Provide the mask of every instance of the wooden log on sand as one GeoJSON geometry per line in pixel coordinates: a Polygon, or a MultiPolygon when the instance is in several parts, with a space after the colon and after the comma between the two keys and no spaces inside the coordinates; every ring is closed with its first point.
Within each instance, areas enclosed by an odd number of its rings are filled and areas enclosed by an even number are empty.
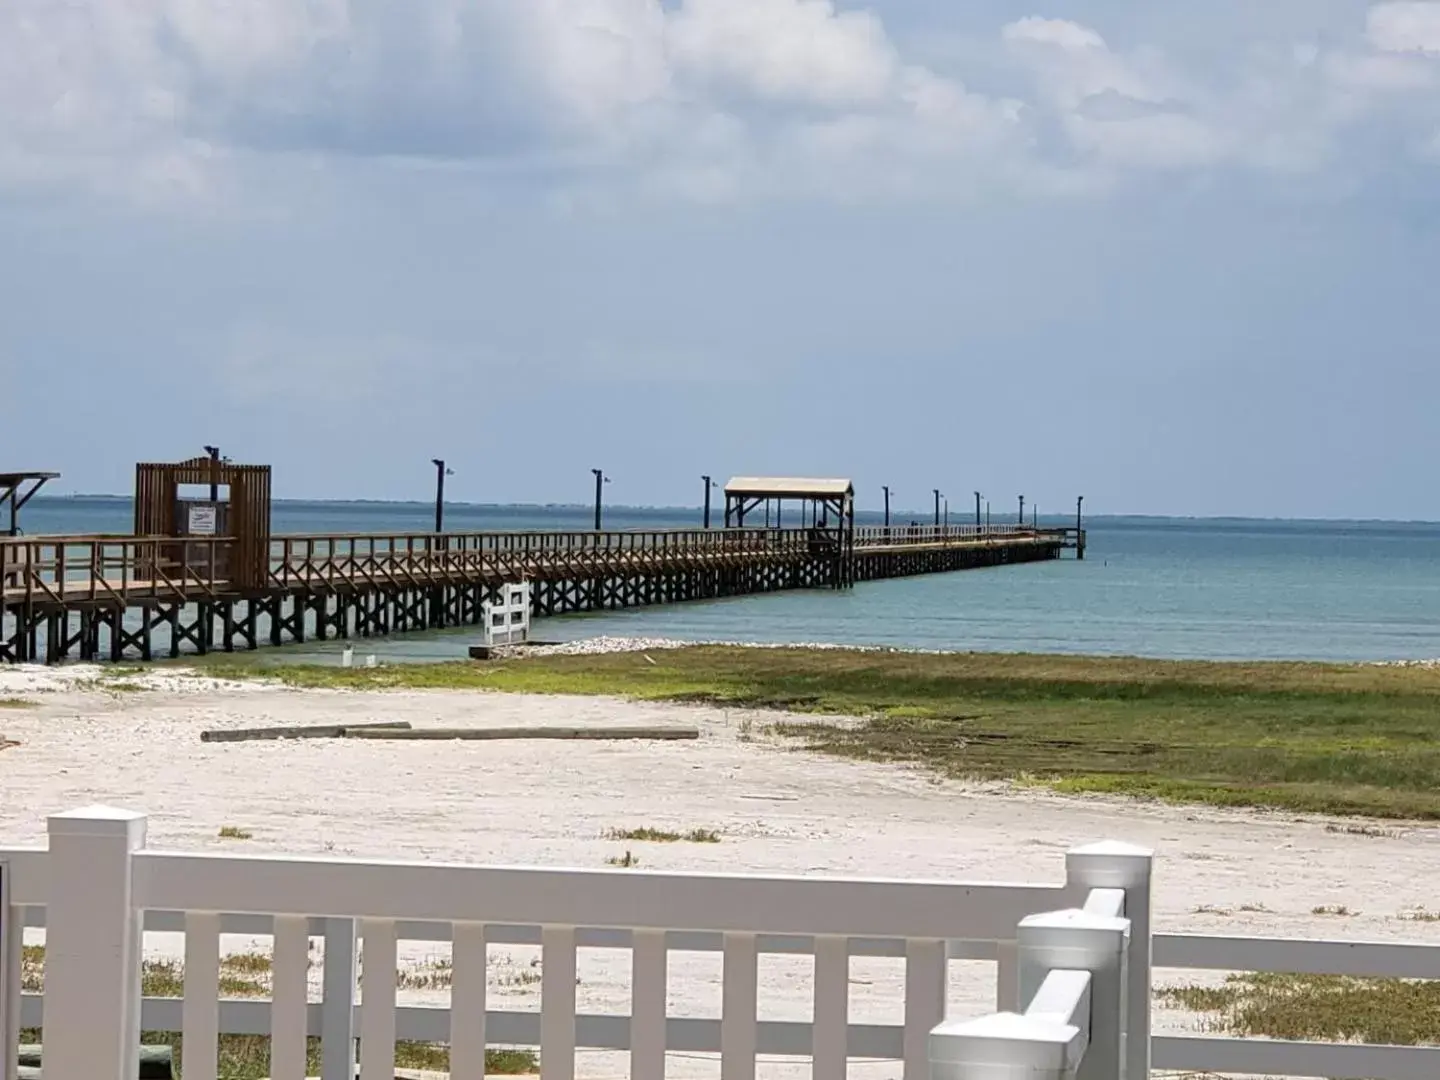
{"type": "Polygon", "coordinates": [[[344,738],[380,740],[418,740],[422,741],[451,740],[480,741],[538,739],[581,740],[693,740],[699,737],[698,728],[669,726],[625,727],[581,727],[544,726],[536,727],[448,728],[424,728],[407,730],[349,727],[342,732],[344,738]]]}
{"type": "Polygon", "coordinates": [[[201,740],[207,742],[233,742],[272,739],[313,738],[338,738],[353,730],[378,730],[401,731],[410,729],[411,725],[406,721],[370,723],[272,727],[239,729],[225,729],[202,731],[201,740]]]}

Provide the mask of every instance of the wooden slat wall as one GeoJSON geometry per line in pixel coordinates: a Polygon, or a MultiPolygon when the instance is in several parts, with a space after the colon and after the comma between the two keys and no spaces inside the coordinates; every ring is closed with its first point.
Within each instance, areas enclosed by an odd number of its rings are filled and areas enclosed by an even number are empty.
{"type": "MultiPolygon", "coordinates": [[[[225,463],[214,469],[209,458],[201,457],[178,463],[141,463],[136,466],[134,523],[136,536],[174,536],[178,534],[175,507],[179,485],[209,485],[213,480],[230,489],[229,533],[236,541],[228,566],[228,576],[236,586],[246,589],[262,588],[266,585],[271,531],[271,470],[269,466],[241,465],[225,463]]],[[[178,558],[181,550],[177,546],[165,558],[178,558]]]]}

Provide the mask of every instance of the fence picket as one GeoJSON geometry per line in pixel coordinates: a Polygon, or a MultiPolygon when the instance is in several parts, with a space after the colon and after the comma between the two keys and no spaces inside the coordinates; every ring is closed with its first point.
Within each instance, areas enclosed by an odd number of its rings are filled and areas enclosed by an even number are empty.
{"type": "Polygon", "coordinates": [[[487,938],[485,925],[477,923],[458,923],[453,926],[452,973],[450,1020],[450,1072],[453,1080],[483,1080],[485,1073],[485,1054],[487,1042],[486,1019],[487,938]]]}
{"type": "Polygon", "coordinates": [[[272,994],[270,1013],[271,1047],[270,1075],[273,1080],[305,1080],[307,1073],[307,1043],[309,935],[308,919],[303,916],[275,916],[273,929],[272,994]]]}
{"type": "Polygon", "coordinates": [[[182,1066],[186,1080],[216,1080],[218,1064],[219,1007],[219,952],[220,916],[215,913],[190,912],[186,914],[183,985],[182,1028],[182,1066]]]}
{"type": "Polygon", "coordinates": [[[542,930],[541,1039],[540,1056],[541,1075],[546,1080],[573,1080],[575,1068],[575,1007],[576,955],[574,927],[545,926],[542,930]]]}
{"type": "Polygon", "coordinates": [[[815,939],[813,1026],[812,1030],[813,1080],[846,1080],[849,991],[849,940],[842,937],[826,936],[815,939]]]}
{"type": "Polygon", "coordinates": [[[360,1033],[360,1080],[393,1080],[396,1036],[396,1021],[397,943],[395,927],[393,921],[365,919],[361,924],[361,1010],[360,1033]]]}
{"type": "Polygon", "coordinates": [[[904,1057],[903,1080],[928,1080],[930,1069],[928,1040],[931,1030],[943,1021],[945,1012],[947,955],[946,941],[913,940],[907,942],[905,983],[903,1049],[904,1057]]]}
{"type": "Polygon", "coordinates": [[[667,1022],[668,956],[664,931],[634,931],[632,942],[631,1064],[631,1080],[665,1080],[667,1022]]]}
{"type": "Polygon", "coordinates": [[[754,934],[726,933],[724,937],[721,1036],[721,1080],[754,1080],[757,1037],[758,958],[754,934]]]}

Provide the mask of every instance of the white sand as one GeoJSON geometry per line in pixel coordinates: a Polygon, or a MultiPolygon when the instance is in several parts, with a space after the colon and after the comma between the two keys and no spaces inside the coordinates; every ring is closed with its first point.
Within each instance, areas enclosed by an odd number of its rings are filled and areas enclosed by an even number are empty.
{"type": "MultiPolygon", "coordinates": [[[[735,710],[632,703],[606,699],[429,692],[349,693],[228,684],[152,672],[130,680],[151,689],[106,692],[94,669],[0,669],[0,698],[25,697],[38,707],[0,710],[0,734],[20,744],[0,752],[0,844],[43,842],[45,814],[95,802],[147,811],[152,846],[187,850],[267,851],[591,867],[630,848],[648,869],[1059,881],[1067,847],[1109,837],[1149,846],[1158,853],[1155,903],[1158,931],[1440,941],[1440,924],[1404,919],[1415,908],[1440,909],[1440,831],[1424,826],[1384,826],[1384,836],[1354,835],[1323,819],[1064,798],[1000,786],[939,782],[920,771],[826,758],[749,734],[774,716],[735,710]],[[404,719],[418,726],[677,723],[702,729],[699,742],[379,742],[327,740],[212,744],[199,741],[200,729],[404,719]],[[634,844],[602,840],[604,829],[642,825],[679,830],[710,827],[724,836],[720,844],[634,844]],[[221,840],[225,824],[252,831],[250,841],[221,840]],[[1344,906],[1352,916],[1315,916],[1318,906],[1344,906]]],[[[852,969],[852,1021],[899,1022],[903,983],[899,961],[855,959],[852,969]]],[[[764,1018],[808,1020],[810,959],[767,957],[761,961],[761,1011],[764,1018]]],[[[579,1004],[584,1011],[625,1012],[628,1008],[628,956],[615,950],[585,950],[580,959],[579,1004]]],[[[719,1015],[719,957],[685,954],[672,962],[671,1015],[719,1015]]],[[[538,1009],[536,988],[513,983],[533,957],[526,949],[495,947],[496,992],[503,1008],[538,1009]]],[[[954,964],[953,1008],[977,1014],[991,1008],[993,967],[954,964]]],[[[581,1055],[587,1075],[623,1072],[623,1055],[581,1055]]],[[[412,965],[446,948],[413,942],[404,955],[412,965]]],[[[709,1062],[678,1061],[676,1075],[709,1075],[709,1062]]],[[[1182,1014],[1161,1013],[1161,1028],[1194,1027],[1182,1014]]],[[[178,953],[170,935],[152,935],[149,948],[178,953]]],[[[895,1075],[889,1064],[860,1067],[865,1076],[895,1075]]]]}

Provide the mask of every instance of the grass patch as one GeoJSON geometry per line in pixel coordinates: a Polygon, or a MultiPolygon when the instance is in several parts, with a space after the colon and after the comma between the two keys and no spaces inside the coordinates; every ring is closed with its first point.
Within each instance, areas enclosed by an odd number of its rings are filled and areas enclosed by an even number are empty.
{"type": "MultiPolygon", "coordinates": [[[[271,1075],[269,1038],[264,1036],[220,1035],[218,1075],[229,1080],[258,1080],[271,1075]]],[[[270,974],[270,957],[260,953],[244,953],[222,957],[219,990],[222,998],[269,998],[269,990],[260,977],[270,974]]],[[[142,967],[142,993],[147,997],[179,998],[183,996],[183,967],[172,961],[146,961],[142,967]]],[[[449,1047],[443,1044],[396,1042],[396,1067],[449,1072],[449,1047]]],[[[536,1073],[539,1059],[532,1050],[495,1048],[486,1050],[486,1072],[502,1076],[536,1073]]],[[[23,990],[32,993],[43,992],[44,946],[23,946],[21,962],[23,990]]],[[[183,1039],[179,1032],[144,1032],[140,1041],[146,1045],[172,1045],[183,1072],[183,1039]]],[[[317,1076],[320,1068],[320,1039],[310,1038],[307,1045],[307,1076],[317,1076]]],[[[21,1031],[20,1043],[43,1043],[43,1029],[28,1029],[21,1031]]],[[[407,986],[402,973],[400,986],[407,986]]]]}
{"type": "Polygon", "coordinates": [[[699,828],[681,832],[662,830],[649,827],[640,827],[631,829],[611,829],[602,834],[603,839],[641,842],[668,843],[682,842],[711,844],[720,842],[720,834],[714,830],[699,828]]]}
{"type": "Polygon", "coordinates": [[[448,989],[453,983],[453,962],[447,958],[437,958],[415,968],[397,972],[397,986],[402,989],[419,990],[433,990],[448,989]]]}
{"type": "Polygon", "coordinates": [[[18,698],[0,698],[0,709],[19,710],[28,709],[37,707],[38,703],[18,698]]]}
{"type": "Polygon", "coordinates": [[[800,746],[853,759],[921,764],[948,778],[1028,779],[1060,791],[1382,818],[1440,820],[1440,747],[1433,720],[1440,708],[1440,669],[1331,664],[1171,662],[1140,659],[992,654],[919,655],[826,650],[696,647],[651,653],[524,658],[488,663],[417,664],[376,669],[270,665],[219,653],[202,661],[208,675],[275,678],[288,685],[365,689],[445,689],[616,695],[642,699],[810,713],[809,723],[779,719],[773,730],[800,746]],[[860,724],[827,723],[824,715],[863,717],[860,724]]]}
{"type": "Polygon", "coordinates": [[[124,680],[108,680],[103,683],[104,689],[108,692],[117,694],[138,693],[148,692],[151,688],[137,682],[124,680]]]}
{"type": "Polygon", "coordinates": [[[1340,917],[1351,917],[1359,913],[1353,911],[1344,905],[1323,905],[1312,908],[1311,914],[1317,916],[1340,917]]]}
{"type": "Polygon", "coordinates": [[[220,961],[222,972],[240,975],[255,976],[267,975],[272,971],[273,963],[269,955],[258,952],[247,952],[223,956],[220,961]]]}
{"type": "Polygon", "coordinates": [[[221,827],[218,833],[219,838],[223,839],[244,840],[248,840],[253,839],[253,833],[240,827],[227,825],[221,827]]]}
{"type": "Polygon", "coordinates": [[[608,857],[605,861],[607,865],[619,868],[632,868],[640,865],[640,858],[630,851],[626,850],[623,855],[608,857]]]}
{"type": "Polygon", "coordinates": [[[1333,834],[1346,835],[1374,838],[1397,838],[1401,835],[1398,831],[1361,823],[1345,823],[1326,825],[1326,831],[1333,834]]]}
{"type": "Polygon", "coordinates": [[[1156,998],[1169,1004],[1207,1015],[1206,1026],[1215,1033],[1286,1040],[1345,1041],[1402,1045],[1440,1044],[1440,982],[1388,979],[1250,973],[1231,975],[1221,987],[1190,986],[1157,990],[1156,998]]]}

